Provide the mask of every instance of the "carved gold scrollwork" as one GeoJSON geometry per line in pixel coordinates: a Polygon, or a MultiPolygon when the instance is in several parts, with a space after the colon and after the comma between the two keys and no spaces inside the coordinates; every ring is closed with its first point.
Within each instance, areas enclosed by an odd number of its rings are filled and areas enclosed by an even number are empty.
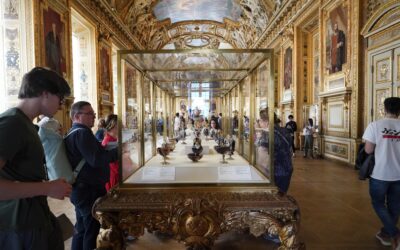
{"type": "Polygon", "coordinates": [[[109,42],[111,37],[112,37],[112,35],[108,29],[103,25],[99,24],[97,27],[98,33],[98,37],[97,37],[99,42],[103,41],[108,42],[109,42]]]}
{"type": "Polygon", "coordinates": [[[101,227],[100,231],[97,237],[97,249],[101,250],[104,249],[110,249],[117,250],[122,249],[123,237],[122,233],[117,226],[117,216],[116,214],[97,212],[96,217],[99,220],[101,227]]]}
{"type": "Polygon", "coordinates": [[[297,236],[298,227],[297,223],[299,218],[292,218],[296,217],[296,213],[292,211],[284,210],[275,211],[242,211],[226,212],[224,215],[224,224],[223,229],[224,231],[237,230],[243,231],[249,229],[250,233],[257,237],[265,233],[272,235],[279,236],[281,243],[280,249],[298,249],[303,247],[298,241],[297,236]]]}
{"type": "Polygon", "coordinates": [[[220,206],[217,201],[212,202],[199,198],[190,199],[190,198],[185,200],[176,202],[171,208],[172,217],[171,220],[173,233],[177,239],[184,242],[190,248],[198,249],[205,248],[210,248],[213,244],[213,243],[221,232],[220,224],[221,226],[220,206]]]}

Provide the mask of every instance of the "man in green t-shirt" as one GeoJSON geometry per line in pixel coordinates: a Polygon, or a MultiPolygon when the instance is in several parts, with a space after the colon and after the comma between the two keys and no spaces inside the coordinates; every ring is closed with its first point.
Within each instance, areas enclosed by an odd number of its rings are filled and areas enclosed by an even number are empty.
{"type": "Polygon", "coordinates": [[[20,100],[17,106],[6,111],[0,115],[0,249],[44,249],[51,250],[64,248],[60,226],[48,207],[47,196],[58,199],[70,196],[71,186],[63,179],[48,182],[44,160],[44,151],[35,126],[31,121],[41,114],[52,117],[63,103],[64,97],[70,95],[70,88],[65,80],[55,72],[41,67],[37,67],[24,75],[18,96],[20,100]]]}

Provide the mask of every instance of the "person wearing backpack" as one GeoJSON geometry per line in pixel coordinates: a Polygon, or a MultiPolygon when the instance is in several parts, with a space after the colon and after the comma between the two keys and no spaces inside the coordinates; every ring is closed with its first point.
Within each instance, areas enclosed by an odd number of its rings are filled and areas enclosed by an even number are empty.
{"type": "Polygon", "coordinates": [[[293,114],[288,116],[289,122],[287,122],[285,126],[289,133],[291,137],[291,144],[293,153],[293,157],[295,157],[295,147],[294,143],[295,133],[297,130],[297,124],[294,120],[293,114]]]}
{"type": "Polygon", "coordinates": [[[365,151],[368,155],[374,153],[375,157],[375,164],[369,182],[369,192],[374,210],[384,226],[377,232],[376,237],[384,246],[388,246],[392,245],[392,249],[400,250],[400,230],[398,227],[398,221],[400,213],[400,122],[399,118],[400,112],[400,97],[389,97],[384,100],[384,108],[385,114],[384,118],[373,122],[368,125],[363,135],[365,142],[365,151]]]}
{"type": "Polygon", "coordinates": [[[36,67],[24,75],[18,95],[20,100],[16,107],[9,109],[0,115],[0,228],[0,249],[64,249],[64,244],[60,226],[48,205],[47,196],[61,200],[70,195],[71,185],[62,179],[48,181],[44,161],[44,151],[35,126],[32,121],[41,114],[52,117],[63,104],[64,97],[70,95],[70,88],[65,80],[57,72],[40,67],[36,67]]]}
{"type": "Polygon", "coordinates": [[[117,161],[118,157],[118,149],[114,148],[110,150],[106,150],[96,138],[91,129],[94,126],[96,115],[90,103],[85,101],[80,101],[72,104],[70,112],[70,117],[73,123],[70,131],[79,129],[64,139],[68,158],[71,166],[77,166],[80,161],[84,158],[85,162],[74,183],[71,195],[71,201],[75,207],[76,221],[72,244],[72,250],[82,249],[87,250],[96,248],[96,239],[100,228],[100,224],[96,219],[92,217],[91,210],[93,205],[97,198],[104,196],[106,193],[105,185],[109,181],[110,173],[109,163],[117,161]]]}

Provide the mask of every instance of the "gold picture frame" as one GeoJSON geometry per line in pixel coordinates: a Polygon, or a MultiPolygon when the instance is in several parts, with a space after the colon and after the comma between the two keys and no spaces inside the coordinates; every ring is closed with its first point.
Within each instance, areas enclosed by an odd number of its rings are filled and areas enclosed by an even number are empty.
{"type": "Polygon", "coordinates": [[[70,43],[69,39],[70,35],[70,15],[68,7],[58,2],[41,0],[36,2],[35,9],[35,41],[37,50],[36,57],[36,64],[52,69],[68,80],[71,76],[70,43]]]}
{"type": "Polygon", "coordinates": [[[350,59],[350,50],[351,38],[350,40],[351,29],[349,20],[350,12],[349,0],[345,0],[341,1],[335,1],[323,10],[323,28],[322,26],[323,51],[324,56],[322,62],[327,75],[334,74],[340,72],[344,72],[350,59]]]}
{"type": "Polygon", "coordinates": [[[112,94],[112,61],[111,63],[112,57],[111,59],[112,53],[111,48],[107,43],[103,42],[99,42],[99,61],[98,65],[99,69],[99,85],[101,90],[110,93],[111,96],[112,94]]]}

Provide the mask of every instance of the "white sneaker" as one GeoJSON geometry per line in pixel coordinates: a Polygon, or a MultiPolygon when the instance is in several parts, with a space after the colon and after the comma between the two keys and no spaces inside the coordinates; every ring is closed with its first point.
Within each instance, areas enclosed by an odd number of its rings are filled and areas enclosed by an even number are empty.
{"type": "Polygon", "coordinates": [[[384,246],[390,246],[392,245],[391,240],[391,238],[387,235],[386,235],[380,231],[374,236],[380,241],[380,243],[384,246]]]}

